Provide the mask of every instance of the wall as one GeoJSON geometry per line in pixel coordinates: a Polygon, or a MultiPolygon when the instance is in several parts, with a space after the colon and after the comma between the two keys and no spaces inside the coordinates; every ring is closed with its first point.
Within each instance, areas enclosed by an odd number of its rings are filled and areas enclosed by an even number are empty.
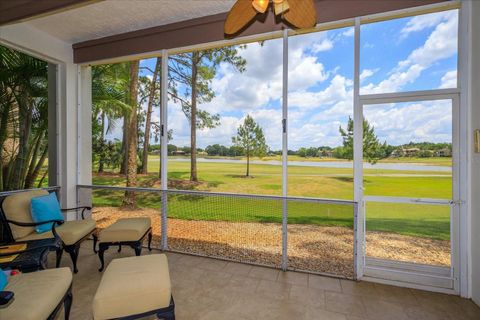
{"type": "MultiPolygon", "coordinates": [[[[77,148],[78,144],[77,131],[77,111],[78,69],[77,65],[73,63],[73,53],[71,45],[38,30],[32,28],[24,24],[17,24],[0,27],[0,44],[5,45],[57,65],[57,114],[56,116],[58,125],[56,135],[57,146],[58,176],[58,182],[62,188],[61,193],[61,203],[62,207],[74,207],[76,203],[77,167],[77,148]]],[[[66,218],[70,219],[75,216],[73,215],[66,218]]]]}
{"type": "MultiPolygon", "coordinates": [[[[480,196],[480,154],[472,152],[471,163],[471,232],[471,257],[472,265],[471,271],[472,281],[471,283],[472,299],[480,306],[480,196]]],[[[474,129],[480,129],[480,18],[480,1],[471,1],[471,18],[470,39],[471,43],[470,58],[471,67],[470,72],[470,94],[471,109],[470,118],[472,131],[474,129]]],[[[473,131],[469,133],[473,136],[473,131]]],[[[471,146],[473,152],[473,143],[471,146]]]]}

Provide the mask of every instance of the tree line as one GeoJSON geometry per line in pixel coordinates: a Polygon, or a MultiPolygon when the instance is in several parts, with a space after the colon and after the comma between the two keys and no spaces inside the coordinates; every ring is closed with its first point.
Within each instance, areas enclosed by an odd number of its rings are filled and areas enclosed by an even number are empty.
{"type": "MultiPolygon", "coordinates": [[[[98,163],[98,172],[102,173],[107,165],[120,166],[120,174],[125,175],[127,187],[137,187],[137,174],[147,174],[149,151],[151,150],[150,141],[153,137],[158,143],[162,129],[160,124],[152,121],[153,108],[160,108],[160,91],[161,57],[156,59],[154,70],[141,65],[139,60],[116,64],[93,67],[92,78],[93,111],[92,115],[93,129],[93,147],[94,163],[98,163]],[[106,140],[105,135],[120,124],[122,125],[122,138],[119,142],[106,140]],[[152,76],[144,76],[145,72],[149,72],[152,76]]],[[[180,107],[190,124],[190,181],[198,181],[197,164],[197,129],[214,128],[220,124],[220,116],[198,108],[202,104],[210,102],[215,96],[211,83],[216,74],[217,66],[221,63],[227,63],[240,72],[245,71],[246,62],[239,54],[242,46],[230,47],[176,54],[168,58],[168,99],[180,107]]],[[[136,192],[126,191],[122,206],[136,208],[136,192]]],[[[173,132],[166,133],[171,138],[173,132]]]]}

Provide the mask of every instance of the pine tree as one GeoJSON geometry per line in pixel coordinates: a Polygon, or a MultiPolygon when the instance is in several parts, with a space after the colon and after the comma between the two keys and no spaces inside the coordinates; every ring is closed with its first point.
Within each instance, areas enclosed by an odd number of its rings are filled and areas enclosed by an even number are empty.
{"type": "Polygon", "coordinates": [[[247,158],[247,162],[246,175],[248,178],[250,175],[250,157],[255,156],[261,157],[266,155],[268,151],[268,147],[266,143],[264,134],[262,128],[254,120],[250,115],[247,115],[244,121],[244,123],[239,126],[237,130],[237,137],[232,137],[232,141],[235,146],[242,148],[247,158]]]}

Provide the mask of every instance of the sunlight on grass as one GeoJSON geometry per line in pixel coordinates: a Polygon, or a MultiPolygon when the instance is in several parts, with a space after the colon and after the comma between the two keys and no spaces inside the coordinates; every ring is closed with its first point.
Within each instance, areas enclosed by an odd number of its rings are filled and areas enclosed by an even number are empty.
{"type": "MultiPolygon", "coordinates": [[[[444,240],[449,240],[449,212],[442,207],[413,205],[369,204],[367,218],[368,230],[381,231],[444,240]]],[[[210,197],[198,197],[193,200],[177,195],[169,197],[169,217],[174,218],[218,221],[265,222],[281,223],[281,206],[272,212],[272,204],[266,205],[256,199],[245,199],[219,198],[212,202],[210,197]],[[194,216],[184,209],[194,203],[198,209],[194,216]],[[234,210],[237,214],[228,214],[234,210]]],[[[202,191],[273,195],[281,195],[281,167],[268,165],[254,164],[250,165],[253,178],[244,178],[245,165],[233,163],[198,163],[198,171],[200,182],[187,188],[202,191]]],[[[365,195],[372,195],[451,199],[451,175],[444,172],[419,172],[388,170],[367,170],[365,172],[365,195]]],[[[288,191],[290,196],[353,200],[353,170],[346,168],[330,168],[293,166],[288,168],[288,191]]],[[[294,224],[353,227],[353,206],[323,205],[292,201],[289,205],[289,223],[294,224]]],[[[94,195],[94,206],[120,207],[124,193],[107,190],[95,190],[94,195]]],[[[138,175],[138,186],[160,188],[159,169],[158,158],[149,162],[149,175],[138,175]]],[[[189,179],[190,164],[186,162],[169,162],[169,181],[185,181],[189,179]]],[[[92,182],[96,185],[125,185],[124,177],[110,173],[95,175],[92,182]]],[[[138,207],[160,209],[160,196],[152,194],[138,196],[138,207]]]]}

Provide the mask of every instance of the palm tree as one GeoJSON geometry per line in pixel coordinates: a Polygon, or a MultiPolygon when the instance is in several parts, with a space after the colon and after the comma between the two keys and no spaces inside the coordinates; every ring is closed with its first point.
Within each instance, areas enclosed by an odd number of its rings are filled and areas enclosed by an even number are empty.
{"type": "Polygon", "coordinates": [[[128,85],[128,81],[129,77],[128,73],[127,64],[123,63],[119,64],[115,64],[96,66],[92,68],[92,101],[93,109],[92,115],[94,146],[95,152],[99,158],[98,172],[100,173],[104,171],[106,151],[106,145],[105,134],[111,132],[116,126],[118,119],[122,117],[124,113],[129,111],[131,108],[127,101],[127,93],[126,89],[128,85]]]}
{"type": "Polygon", "coordinates": [[[0,97],[0,160],[0,190],[6,190],[30,188],[38,175],[48,153],[48,147],[46,142],[48,134],[48,63],[14,50],[0,46],[0,97]],[[10,150],[6,150],[6,145],[10,146],[10,150]]]}
{"type": "MultiPolygon", "coordinates": [[[[137,117],[138,101],[139,65],[139,61],[138,60],[130,62],[129,100],[131,108],[125,121],[123,126],[127,128],[126,130],[128,138],[126,146],[127,156],[127,187],[137,187],[137,159],[138,137],[138,124],[137,117]]],[[[136,208],[136,194],[132,191],[125,191],[125,195],[123,201],[123,206],[129,208],[136,208]]]]}

